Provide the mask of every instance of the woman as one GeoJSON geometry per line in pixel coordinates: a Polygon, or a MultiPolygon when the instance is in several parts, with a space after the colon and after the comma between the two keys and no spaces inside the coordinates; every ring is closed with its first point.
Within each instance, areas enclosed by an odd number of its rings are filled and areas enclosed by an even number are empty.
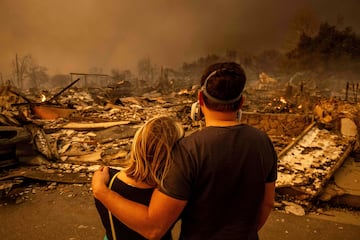
{"type": "MultiPolygon", "coordinates": [[[[109,169],[110,179],[109,187],[126,198],[141,203],[145,205],[149,205],[152,193],[155,188],[161,186],[163,181],[164,176],[168,170],[172,159],[171,151],[173,146],[184,134],[184,130],[179,124],[169,117],[157,117],[146,122],[136,133],[134,137],[129,158],[128,157],[126,166],[123,170],[109,169]]],[[[146,238],[128,228],[111,214],[99,200],[95,199],[95,204],[100,216],[106,232],[104,239],[114,240],[125,239],[137,240],[146,238]]],[[[171,239],[171,231],[168,231],[162,239],[171,239]]]]}

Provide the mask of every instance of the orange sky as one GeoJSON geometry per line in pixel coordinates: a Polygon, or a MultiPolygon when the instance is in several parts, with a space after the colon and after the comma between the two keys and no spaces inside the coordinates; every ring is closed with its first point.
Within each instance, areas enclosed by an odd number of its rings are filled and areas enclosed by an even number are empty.
{"type": "Polygon", "coordinates": [[[112,68],[136,70],[137,61],[148,56],[154,64],[176,68],[181,66],[183,62],[196,60],[198,57],[213,53],[221,54],[230,49],[241,50],[250,52],[273,48],[283,49],[292,19],[300,9],[310,9],[320,20],[335,24],[339,16],[344,16],[344,26],[351,26],[359,34],[360,14],[355,11],[359,9],[357,0],[344,0],[340,2],[333,0],[298,0],[294,1],[282,0],[263,0],[259,1],[247,0],[181,0],[151,0],[78,0],[74,1],[66,0],[0,0],[0,72],[5,77],[10,76],[12,62],[17,54],[21,56],[30,54],[39,65],[47,67],[50,73],[88,72],[93,67],[102,68],[104,73],[109,73],[112,68]]]}

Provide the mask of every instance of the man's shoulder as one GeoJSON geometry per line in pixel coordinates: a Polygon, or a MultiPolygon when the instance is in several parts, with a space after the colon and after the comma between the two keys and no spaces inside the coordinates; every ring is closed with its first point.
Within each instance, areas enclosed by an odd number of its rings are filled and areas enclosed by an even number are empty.
{"type": "Polygon", "coordinates": [[[209,134],[216,134],[221,131],[225,129],[230,129],[232,133],[241,132],[249,132],[263,134],[267,134],[262,131],[262,130],[246,124],[240,124],[235,126],[221,127],[216,127],[218,126],[212,127],[206,127],[202,129],[195,130],[188,132],[187,132],[186,136],[180,141],[191,141],[192,139],[201,138],[204,136],[209,136],[209,134]]]}
{"type": "Polygon", "coordinates": [[[267,133],[260,129],[250,125],[246,124],[241,124],[243,131],[247,133],[250,133],[250,135],[257,136],[261,135],[262,136],[267,137],[267,133]]]}

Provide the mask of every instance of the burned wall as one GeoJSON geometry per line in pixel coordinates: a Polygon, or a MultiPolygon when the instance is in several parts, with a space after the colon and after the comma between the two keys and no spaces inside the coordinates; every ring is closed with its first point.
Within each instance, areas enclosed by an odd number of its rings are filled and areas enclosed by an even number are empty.
{"type": "Polygon", "coordinates": [[[291,137],[295,137],[301,134],[301,132],[312,122],[307,115],[295,114],[263,114],[247,112],[243,112],[241,121],[246,124],[253,126],[264,131],[269,135],[283,136],[283,135],[291,137]]]}

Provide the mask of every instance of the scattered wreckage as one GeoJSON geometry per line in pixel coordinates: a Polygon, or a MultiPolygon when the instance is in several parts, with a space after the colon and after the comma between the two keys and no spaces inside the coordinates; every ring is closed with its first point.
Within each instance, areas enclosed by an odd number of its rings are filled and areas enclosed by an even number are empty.
{"type": "MultiPolygon", "coordinates": [[[[0,92],[0,100],[3,104],[0,115],[0,169],[0,197],[10,195],[12,190],[27,179],[49,182],[85,184],[90,182],[93,172],[101,165],[109,165],[120,168],[129,152],[132,139],[137,128],[149,118],[159,115],[167,115],[173,117],[183,124],[187,134],[200,129],[204,123],[192,121],[190,117],[191,105],[196,98],[196,87],[164,95],[154,91],[136,97],[132,96],[112,99],[108,99],[109,93],[102,89],[77,89],[71,88],[77,80],[65,88],[57,92],[47,100],[46,96],[39,94],[40,101],[31,100],[28,96],[8,86],[3,87],[0,92]]],[[[359,148],[358,135],[360,123],[360,107],[358,103],[353,104],[339,100],[322,100],[315,104],[312,111],[297,113],[299,107],[288,104],[282,97],[275,101],[281,105],[267,104],[265,112],[257,112],[248,105],[244,107],[249,111],[243,113],[243,122],[262,128],[267,125],[269,129],[264,129],[272,139],[279,156],[278,180],[276,186],[278,195],[290,198],[292,202],[285,200],[281,202],[287,209],[296,208],[295,202],[311,201],[322,196],[324,189],[349,155],[359,148]],[[270,106],[273,106],[273,112],[269,113],[270,106]],[[275,130],[280,126],[285,131],[275,130]]],[[[300,209],[299,216],[304,212],[300,209]]]]}
{"type": "Polygon", "coordinates": [[[321,191],[336,170],[338,170],[353,149],[354,138],[350,136],[341,136],[331,131],[324,129],[319,129],[314,122],[293,142],[286,147],[283,151],[279,153],[278,178],[276,185],[279,192],[289,190],[289,188],[293,191],[299,191],[296,195],[298,199],[308,199],[315,198],[321,191]]]}

